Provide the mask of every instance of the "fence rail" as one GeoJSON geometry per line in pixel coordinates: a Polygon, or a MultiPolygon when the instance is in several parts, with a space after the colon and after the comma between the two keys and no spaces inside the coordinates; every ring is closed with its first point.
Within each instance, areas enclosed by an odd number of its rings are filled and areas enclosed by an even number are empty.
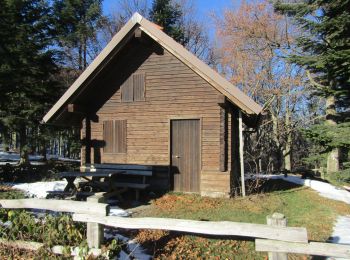
{"type": "Polygon", "coordinates": [[[30,199],[19,199],[15,200],[0,200],[0,207],[4,208],[13,209],[37,209],[54,211],[63,212],[69,212],[85,214],[102,215],[107,215],[109,211],[109,206],[108,204],[92,202],[73,201],[69,200],[64,200],[30,199]]]}
{"type": "Polygon", "coordinates": [[[273,239],[294,242],[307,242],[307,231],[305,228],[291,227],[277,227],[260,224],[256,224],[224,221],[200,221],[179,219],[163,218],[130,218],[110,216],[97,216],[85,214],[73,214],[73,220],[75,221],[96,223],[111,227],[131,229],[148,229],[165,230],[183,232],[207,235],[224,236],[237,236],[259,238],[273,239]]]}
{"type": "Polygon", "coordinates": [[[291,253],[312,255],[323,256],[330,256],[335,257],[350,258],[350,245],[336,244],[315,242],[305,243],[289,242],[272,240],[260,239],[255,239],[255,250],[265,252],[276,252],[291,253]]]}
{"type": "MultiPolygon", "coordinates": [[[[107,216],[109,209],[108,205],[100,202],[104,202],[103,193],[89,197],[87,202],[56,200],[34,199],[8,200],[0,200],[1,207],[16,209],[20,208],[37,209],[56,211],[73,212],[73,221],[87,222],[87,239],[90,249],[99,249],[103,240],[103,226],[131,229],[157,229],[217,236],[236,236],[256,238],[256,251],[262,251],[269,252],[269,259],[287,259],[287,253],[293,253],[326,256],[350,258],[350,245],[335,244],[315,242],[308,242],[307,229],[300,227],[286,227],[287,221],[282,214],[276,213],[267,217],[267,221],[268,225],[234,222],[222,221],[200,221],[179,219],[159,218],[126,218],[111,216],[107,216]]],[[[60,246],[56,246],[56,249],[51,252],[60,253],[60,246]]],[[[24,247],[33,242],[22,243],[24,247]]],[[[5,242],[0,239],[0,244],[5,242]]]]}

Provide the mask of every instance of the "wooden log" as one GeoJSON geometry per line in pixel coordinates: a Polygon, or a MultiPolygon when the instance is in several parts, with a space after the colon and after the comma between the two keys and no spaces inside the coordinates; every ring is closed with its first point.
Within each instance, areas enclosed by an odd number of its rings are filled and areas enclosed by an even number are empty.
{"type": "Polygon", "coordinates": [[[264,238],[295,242],[302,242],[307,243],[307,232],[305,228],[291,227],[277,227],[260,224],[255,224],[234,222],[222,221],[218,222],[214,221],[201,221],[177,219],[165,218],[127,218],[111,216],[96,216],[89,214],[73,214],[73,221],[88,222],[93,222],[102,224],[108,226],[120,228],[135,229],[149,229],[164,230],[177,231],[200,234],[226,236],[240,236],[249,237],[264,238]]]}
{"type": "MultiPolygon", "coordinates": [[[[30,241],[25,241],[21,240],[11,241],[3,239],[0,238],[0,244],[2,244],[6,246],[7,247],[14,247],[20,249],[31,251],[37,251],[43,247],[45,245],[42,243],[30,241]]],[[[52,253],[62,255],[64,255],[66,250],[64,246],[63,246],[58,245],[54,246],[50,249],[52,253]]],[[[101,249],[97,249],[93,248],[95,249],[89,249],[88,254],[88,255],[92,255],[96,257],[102,254],[102,253],[101,249]]],[[[72,256],[79,256],[81,248],[77,247],[70,247],[71,255],[72,256]]]]}
{"type": "Polygon", "coordinates": [[[18,240],[13,241],[0,238],[0,244],[2,244],[6,246],[7,247],[12,247],[21,249],[26,250],[32,251],[36,251],[43,247],[45,245],[42,243],[30,241],[26,241],[18,240]]]}
{"type": "Polygon", "coordinates": [[[322,256],[336,257],[340,257],[350,259],[350,245],[339,244],[323,243],[318,242],[302,243],[290,242],[280,241],[261,239],[256,239],[255,244],[255,250],[264,252],[269,251],[291,253],[302,254],[322,256]]]}
{"type": "Polygon", "coordinates": [[[101,215],[106,216],[109,210],[109,205],[107,204],[91,202],[70,201],[62,200],[35,199],[19,199],[17,200],[0,200],[0,207],[4,208],[15,209],[38,209],[54,211],[78,213],[87,214],[101,215]]]}
{"type": "Polygon", "coordinates": [[[85,114],[86,114],[87,111],[85,107],[80,106],[76,104],[68,104],[67,107],[67,111],[70,113],[85,114]]]}
{"type": "MultiPolygon", "coordinates": [[[[267,225],[277,227],[286,227],[287,225],[287,220],[283,214],[279,213],[273,213],[272,215],[269,215],[266,217],[267,221],[267,225]]],[[[273,252],[273,251],[268,253],[269,260],[287,260],[288,258],[286,253],[277,252],[273,252]]]]}

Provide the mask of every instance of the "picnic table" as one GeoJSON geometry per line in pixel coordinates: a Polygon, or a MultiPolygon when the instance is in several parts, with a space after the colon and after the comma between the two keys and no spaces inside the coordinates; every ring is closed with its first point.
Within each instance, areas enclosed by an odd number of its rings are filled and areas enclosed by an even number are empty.
{"type": "Polygon", "coordinates": [[[140,191],[148,188],[151,184],[146,183],[146,178],[150,178],[153,174],[153,167],[144,165],[134,165],[112,164],[97,164],[93,165],[87,164],[83,172],[63,172],[59,173],[59,178],[67,180],[67,184],[63,191],[48,191],[49,196],[66,198],[66,196],[74,197],[81,196],[90,196],[94,194],[96,190],[105,192],[105,197],[117,196],[122,201],[121,194],[131,189],[135,190],[136,200],[139,200],[140,191]],[[77,178],[81,178],[85,180],[85,182],[80,182],[78,186],[74,183],[77,178]]]}
{"type": "Polygon", "coordinates": [[[107,192],[111,192],[113,188],[112,183],[113,176],[120,174],[124,174],[126,172],[122,170],[113,170],[115,171],[108,172],[104,171],[84,172],[61,172],[59,175],[60,178],[65,179],[67,180],[67,184],[65,188],[64,187],[64,192],[75,191],[79,190],[78,189],[74,182],[77,178],[81,178],[86,180],[88,185],[94,186],[99,188],[103,190],[107,188],[107,192]],[[107,181],[101,182],[101,178],[107,178],[107,181]]]}

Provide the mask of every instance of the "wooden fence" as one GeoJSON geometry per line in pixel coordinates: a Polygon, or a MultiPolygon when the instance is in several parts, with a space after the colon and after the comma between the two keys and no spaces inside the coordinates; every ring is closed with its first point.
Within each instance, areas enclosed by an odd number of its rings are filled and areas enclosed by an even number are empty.
{"type": "MultiPolygon", "coordinates": [[[[350,245],[346,245],[314,242],[308,242],[307,232],[305,228],[295,227],[287,227],[287,220],[282,214],[276,213],[267,217],[267,225],[224,221],[199,221],[179,219],[159,218],[126,218],[122,217],[108,216],[109,208],[107,204],[101,203],[105,200],[102,194],[89,197],[87,202],[70,201],[62,200],[28,199],[16,200],[0,200],[0,205],[4,208],[12,208],[39,209],[55,211],[73,212],[73,221],[87,222],[87,239],[90,250],[89,252],[95,255],[101,254],[100,246],[103,241],[103,230],[104,226],[131,229],[151,229],[166,230],[206,235],[221,236],[226,236],[230,237],[235,236],[255,238],[256,251],[262,251],[269,252],[269,259],[287,259],[287,253],[307,254],[311,255],[326,256],[350,258],[350,245]]],[[[32,242],[16,241],[17,246],[25,247],[29,245],[34,249],[40,247],[39,243],[32,242]]],[[[62,253],[62,247],[57,246],[51,249],[53,253],[62,253]]],[[[76,254],[78,249],[72,248],[73,255],[76,254]]],[[[0,243],[6,243],[2,239],[0,243]]]]}

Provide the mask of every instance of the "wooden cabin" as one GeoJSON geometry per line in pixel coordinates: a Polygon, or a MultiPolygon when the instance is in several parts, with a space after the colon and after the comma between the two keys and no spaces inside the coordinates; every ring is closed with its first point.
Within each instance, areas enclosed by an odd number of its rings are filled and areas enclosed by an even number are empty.
{"type": "Polygon", "coordinates": [[[199,193],[203,195],[218,196],[228,196],[236,191],[242,166],[239,150],[240,123],[242,119],[246,124],[255,125],[262,109],[258,104],[167,35],[157,26],[136,13],[81,75],[43,118],[44,123],[62,125],[76,125],[81,127],[81,137],[84,142],[81,155],[82,167],[87,163],[151,165],[154,171],[151,181],[153,188],[199,193]]]}

